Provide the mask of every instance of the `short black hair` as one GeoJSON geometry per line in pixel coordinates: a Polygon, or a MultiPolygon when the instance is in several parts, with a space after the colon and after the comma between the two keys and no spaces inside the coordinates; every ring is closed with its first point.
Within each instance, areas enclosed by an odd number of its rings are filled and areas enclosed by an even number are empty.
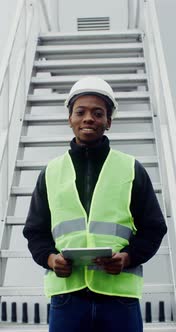
{"type": "Polygon", "coordinates": [[[69,102],[68,107],[69,111],[69,115],[71,115],[73,111],[73,107],[74,103],[80,96],[89,95],[93,95],[97,96],[101,98],[105,101],[107,112],[107,118],[110,118],[111,119],[114,106],[113,105],[112,101],[106,96],[98,93],[92,92],[88,92],[84,93],[81,93],[74,96],[73,96],[69,102]]]}

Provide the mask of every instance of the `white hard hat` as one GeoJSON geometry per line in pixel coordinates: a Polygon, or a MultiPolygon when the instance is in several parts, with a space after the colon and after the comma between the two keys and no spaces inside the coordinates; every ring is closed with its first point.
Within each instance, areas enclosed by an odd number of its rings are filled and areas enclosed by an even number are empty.
{"type": "Polygon", "coordinates": [[[77,96],[78,95],[82,95],[91,93],[104,96],[112,102],[112,118],[114,118],[118,109],[118,104],[115,99],[113,90],[112,89],[110,85],[104,80],[98,77],[94,76],[89,76],[81,79],[74,84],[71,89],[65,102],[65,105],[68,109],[72,98],[77,96]]]}

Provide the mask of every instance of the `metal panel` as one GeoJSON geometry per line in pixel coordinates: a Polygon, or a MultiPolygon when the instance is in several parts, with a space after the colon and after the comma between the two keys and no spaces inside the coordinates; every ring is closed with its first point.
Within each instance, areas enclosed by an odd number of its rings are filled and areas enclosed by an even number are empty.
{"type": "Polygon", "coordinates": [[[88,31],[105,30],[110,30],[110,18],[108,17],[83,17],[81,18],[77,18],[77,30],[80,31],[88,31]]]}

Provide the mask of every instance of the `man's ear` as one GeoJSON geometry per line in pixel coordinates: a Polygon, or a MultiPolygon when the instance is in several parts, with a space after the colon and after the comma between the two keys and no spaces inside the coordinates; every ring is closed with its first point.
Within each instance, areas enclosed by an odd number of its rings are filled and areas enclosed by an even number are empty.
{"type": "Polygon", "coordinates": [[[68,122],[71,128],[72,128],[71,115],[69,114],[68,122]]]}
{"type": "Polygon", "coordinates": [[[111,126],[112,120],[113,119],[109,118],[108,117],[107,122],[106,130],[109,130],[111,126]]]}

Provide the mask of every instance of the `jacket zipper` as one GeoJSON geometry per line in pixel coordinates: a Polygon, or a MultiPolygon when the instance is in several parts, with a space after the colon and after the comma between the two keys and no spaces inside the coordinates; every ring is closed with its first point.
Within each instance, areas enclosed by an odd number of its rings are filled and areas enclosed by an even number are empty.
{"type": "Polygon", "coordinates": [[[85,182],[85,204],[87,215],[87,217],[89,217],[90,205],[91,201],[90,203],[90,199],[91,183],[90,185],[91,177],[91,163],[89,157],[89,152],[87,147],[86,149],[86,153],[85,151],[86,157],[86,165],[85,182]]]}

